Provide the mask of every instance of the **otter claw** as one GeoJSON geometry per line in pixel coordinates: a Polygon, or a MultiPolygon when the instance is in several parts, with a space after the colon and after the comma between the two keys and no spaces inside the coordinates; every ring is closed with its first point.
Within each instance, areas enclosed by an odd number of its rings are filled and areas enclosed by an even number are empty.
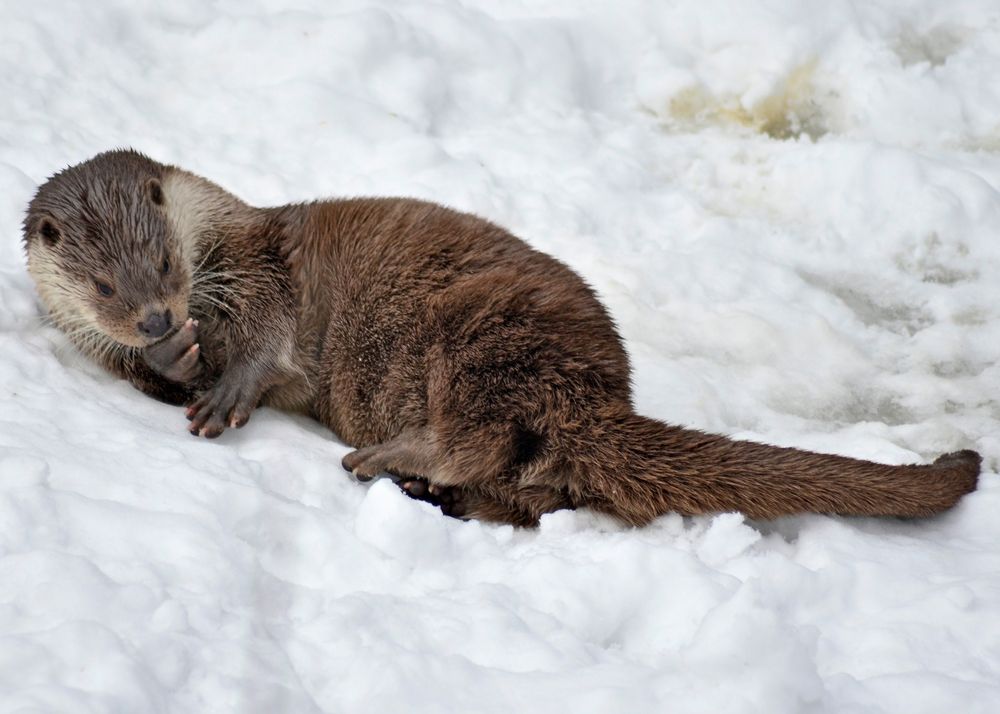
{"type": "Polygon", "coordinates": [[[411,480],[407,481],[399,481],[399,487],[410,496],[419,499],[427,495],[428,491],[428,482],[421,480],[411,480]]]}
{"type": "Polygon", "coordinates": [[[204,394],[185,410],[187,418],[191,423],[188,430],[192,435],[213,438],[220,436],[227,428],[239,428],[246,424],[257,403],[257,399],[231,381],[222,381],[204,394]]]}
{"type": "Polygon", "coordinates": [[[351,474],[358,482],[365,483],[369,482],[375,479],[382,471],[377,459],[371,459],[372,447],[365,449],[361,449],[353,451],[345,455],[342,460],[342,467],[351,474]]]}

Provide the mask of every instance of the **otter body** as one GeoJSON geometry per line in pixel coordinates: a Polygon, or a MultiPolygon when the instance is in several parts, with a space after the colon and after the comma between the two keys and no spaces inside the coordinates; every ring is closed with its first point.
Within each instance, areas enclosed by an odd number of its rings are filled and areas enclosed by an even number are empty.
{"type": "Polygon", "coordinates": [[[410,494],[437,503],[451,515],[527,525],[558,508],[587,506],[638,525],[666,512],[693,514],[737,510],[758,519],[805,511],[861,515],[923,516],[945,510],[976,486],[981,458],[971,450],[945,455],[930,465],[896,466],[751,443],[672,426],[633,413],[628,360],[613,323],[591,290],[571,269],[483,219],[409,198],[335,200],[264,209],[251,207],[205,179],[130,151],[113,151],[65,170],[43,184],[29,207],[24,229],[30,270],[53,321],[87,354],[156,399],[187,405],[192,434],[212,437],[245,424],[259,403],[311,414],[356,449],[345,457],[343,465],[362,479],[393,473],[410,494]]]}

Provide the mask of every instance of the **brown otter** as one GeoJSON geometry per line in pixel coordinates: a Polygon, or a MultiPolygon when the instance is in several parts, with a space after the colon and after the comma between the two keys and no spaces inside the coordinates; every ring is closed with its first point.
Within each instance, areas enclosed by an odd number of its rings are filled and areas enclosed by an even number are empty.
{"type": "Polygon", "coordinates": [[[981,457],[971,450],[948,454],[929,465],[896,466],[741,441],[672,426],[633,413],[628,359],[612,321],[587,284],[566,266],[483,219],[422,201],[384,198],[335,200],[262,209],[250,206],[201,177],[126,150],[108,152],[54,175],[40,187],[28,210],[24,231],[29,268],[53,320],[81,350],[146,393],[170,403],[187,404],[191,433],[211,437],[246,423],[258,403],[311,413],[357,450],[344,457],[343,465],[363,480],[384,472],[397,475],[408,492],[436,502],[453,515],[529,525],[555,509],[586,506],[639,525],[667,512],[694,514],[736,510],[758,519],[799,512],[922,517],[948,508],[976,486],[981,457]]]}

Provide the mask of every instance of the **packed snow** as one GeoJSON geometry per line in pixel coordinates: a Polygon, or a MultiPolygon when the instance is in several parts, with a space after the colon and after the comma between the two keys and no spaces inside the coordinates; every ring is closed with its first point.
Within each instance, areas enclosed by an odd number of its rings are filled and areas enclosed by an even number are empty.
{"type": "Polygon", "coordinates": [[[0,0],[0,448],[0,712],[625,712],[964,712],[1000,712],[1000,485],[1000,5],[994,0],[764,0],[481,0],[426,2],[0,0]],[[347,448],[316,422],[264,408],[242,429],[211,443],[188,436],[182,410],[154,402],[82,358],[43,318],[22,258],[19,223],[35,187],[57,169],[122,145],[207,176],[258,206],[327,196],[408,194],[487,216],[579,270],[608,304],[633,356],[638,410],[650,416],[739,437],[895,463],[926,461],[955,448],[977,448],[985,457],[980,489],[941,517],[910,521],[805,516],[753,523],[734,513],[689,519],[670,514],[638,530],[586,511],[554,513],[534,531],[453,520],[382,481],[367,487],[348,480],[338,465],[347,448]]]}

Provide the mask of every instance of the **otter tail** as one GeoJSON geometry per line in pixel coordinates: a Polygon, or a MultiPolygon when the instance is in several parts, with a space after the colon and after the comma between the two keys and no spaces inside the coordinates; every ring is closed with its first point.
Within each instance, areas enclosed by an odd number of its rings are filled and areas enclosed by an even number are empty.
{"type": "Polygon", "coordinates": [[[890,466],[862,460],[729,439],[669,425],[633,413],[612,417],[595,426],[574,458],[581,500],[595,509],[612,514],[632,524],[641,525],[662,514],[676,512],[685,515],[739,511],[752,518],[768,519],[783,515],[806,512],[851,515],[915,517],[932,515],[952,507],[961,496],[976,489],[981,460],[980,454],[969,450],[945,454],[929,465],[890,466]]]}

